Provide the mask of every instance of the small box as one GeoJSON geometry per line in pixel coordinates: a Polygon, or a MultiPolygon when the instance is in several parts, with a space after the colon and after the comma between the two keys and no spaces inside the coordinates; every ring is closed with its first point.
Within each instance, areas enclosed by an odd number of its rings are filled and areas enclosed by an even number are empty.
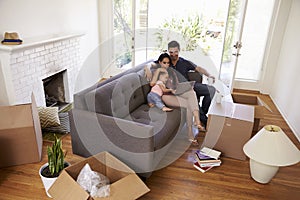
{"type": "Polygon", "coordinates": [[[255,111],[254,112],[254,122],[253,131],[256,132],[258,131],[259,127],[260,119],[264,119],[265,114],[273,112],[272,111],[266,103],[257,96],[255,95],[249,95],[233,93],[232,95],[233,101],[234,102],[236,103],[250,105],[254,106],[255,111]]]}
{"type": "Polygon", "coordinates": [[[42,148],[42,142],[43,144],[40,122],[38,112],[33,93],[31,99],[32,103],[18,105],[6,106],[0,106],[0,167],[4,167],[23,164],[37,162],[41,162],[42,148]]]}
{"type": "Polygon", "coordinates": [[[245,160],[246,156],[243,151],[243,147],[246,142],[250,139],[252,131],[254,118],[254,107],[246,105],[233,103],[231,102],[222,101],[221,103],[212,102],[208,114],[208,119],[207,132],[205,138],[203,142],[202,147],[207,147],[221,151],[223,156],[237,159],[241,160],[245,160]]]}
{"type": "Polygon", "coordinates": [[[60,175],[48,191],[51,196],[56,200],[67,200],[65,199],[80,200],[94,199],[96,200],[100,199],[123,200],[130,200],[139,198],[150,190],[136,174],[133,170],[119,160],[108,152],[101,152],[82,161],[72,165],[64,169],[60,175]],[[103,198],[94,198],[90,197],[88,193],[76,182],[78,176],[81,170],[87,162],[93,171],[101,173],[109,178],[110,182],[110,196],[103,198]]]}

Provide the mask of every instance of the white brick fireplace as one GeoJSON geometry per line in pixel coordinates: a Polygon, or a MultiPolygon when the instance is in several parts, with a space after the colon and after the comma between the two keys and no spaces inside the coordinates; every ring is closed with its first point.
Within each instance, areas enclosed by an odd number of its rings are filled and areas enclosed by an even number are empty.
{"type": "Polygon", "coordinates": [[[73,94],[76,78],[81,65],[80,46],[80,39],[83,34],[73,34],[71,35],[58,36],[29,40],[24,40],[23,44],[19,45],[0,45],[0,105],[10,105],[26,103],[30,102],[30,96],[33,91],[38,106],[46,106],[44,88],[43,83],[43,79],[63,71],[63,80],[65,96],[65,100],[69,103],[73,101],[73,94]]]}

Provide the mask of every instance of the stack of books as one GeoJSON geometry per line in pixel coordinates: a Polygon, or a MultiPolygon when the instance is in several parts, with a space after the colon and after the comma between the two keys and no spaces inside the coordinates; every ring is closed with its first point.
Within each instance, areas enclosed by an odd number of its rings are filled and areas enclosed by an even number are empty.
{"type": "Polygon", "coordinates": [[[193,166],[197,169],[203,173],[204,173],[214,167],[219,166],[221,165],[221,161],[220,158],[221,152],[218,151],[210,148],[204,147],[200,150],[197,150],[194,155],[196,161],[194,162],[193,166]]]}

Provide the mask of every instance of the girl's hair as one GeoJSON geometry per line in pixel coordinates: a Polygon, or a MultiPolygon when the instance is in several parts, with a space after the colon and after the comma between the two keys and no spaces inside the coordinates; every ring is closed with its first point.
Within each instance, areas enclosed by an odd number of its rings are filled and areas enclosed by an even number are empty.
{"type": "Polygon", "coordinates": [[[171,61],[171,59],[168,53],[164,53],[160,55],[158,59],[159,60],[153,61],[157,64],[162,61],[163,61],[164,58],[168,58],[170,63],[171,61]]]}

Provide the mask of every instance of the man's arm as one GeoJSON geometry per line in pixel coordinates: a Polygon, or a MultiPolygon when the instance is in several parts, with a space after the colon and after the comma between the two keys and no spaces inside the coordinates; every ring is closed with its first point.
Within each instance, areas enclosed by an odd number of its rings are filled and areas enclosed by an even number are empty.
{"type": "Polygon", "coordinates": [[[215,77],[212,75],[205,69],[199,66],[198,65],[195,69],[196,71],[202,74],[203,74],[209,78],[212,78],[214,83],[215,81],[215,77]]]}

